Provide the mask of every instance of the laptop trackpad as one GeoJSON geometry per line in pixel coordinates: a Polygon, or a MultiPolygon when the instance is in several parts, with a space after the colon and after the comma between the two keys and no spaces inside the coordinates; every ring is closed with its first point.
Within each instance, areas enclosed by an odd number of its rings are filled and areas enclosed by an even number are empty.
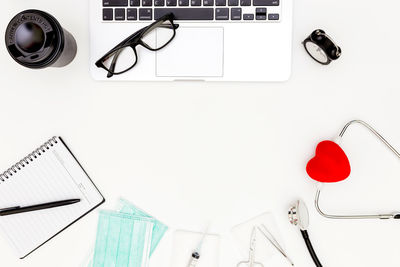
{"type": "Polygon", "coordinates": [[[173,41],[167,46],[156,53],[156,76],[162,77],[219,77],[223,76],[223,55],[224,35],[222,27],[179,27],[176,31],[176,35],[173,41]]]}

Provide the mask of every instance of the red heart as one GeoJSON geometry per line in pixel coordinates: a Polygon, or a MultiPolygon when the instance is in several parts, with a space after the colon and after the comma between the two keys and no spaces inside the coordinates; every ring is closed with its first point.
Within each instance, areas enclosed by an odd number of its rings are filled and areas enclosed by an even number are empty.
{"type": "Polygon", "coordinates": [[[310,160],[307,165],[306,170],[309,176],[313,179],[319,182],[328,183],[332,183],[342,181],[346,179],[350,175],[351,169],[349,161],[345,153],[339,145],[334,142],[330,141],[323,141],[318,144],[316,149],[316,153],[315,157],[310,160]]]}

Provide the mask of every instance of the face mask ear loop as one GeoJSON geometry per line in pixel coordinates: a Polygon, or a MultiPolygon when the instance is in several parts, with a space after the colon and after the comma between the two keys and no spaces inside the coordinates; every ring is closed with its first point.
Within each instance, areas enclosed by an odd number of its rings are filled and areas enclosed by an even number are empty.
{"type": "MultiPolygon", "coordinates": [[[[316,193],[314,203],[316,208],[320,215],[326,218],[333,219],[400,219],[400,213],[390,214],[364,215],[331,215],[326,213],[321,210],[319,203],[320,195],[323,185],[322,183],[319,183],[316,193]]],[[[390,145],[386,139],[367,123],[361,120],[353,120],[346,124],[339,135],[340,139],[336,140],[338,144],[339,143],[350,125],[357,123],[362,125],[372,132],[379,139],[400,159],[400,154],[394,147],[390,145]]]]}

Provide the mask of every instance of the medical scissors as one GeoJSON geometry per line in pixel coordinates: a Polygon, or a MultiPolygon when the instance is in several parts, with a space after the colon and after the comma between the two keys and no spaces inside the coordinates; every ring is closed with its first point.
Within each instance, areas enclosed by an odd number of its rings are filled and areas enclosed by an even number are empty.
{"type": "Polygon", "coordinates": [[[257,230],[255,226],[252,231],[250,243],[249,255],[249,259],[246,261],[242,261],[238,263],[237,267],[263,267],[265,266],[261,263],[255,261],[255,250],[257,238],[257,230]]]}

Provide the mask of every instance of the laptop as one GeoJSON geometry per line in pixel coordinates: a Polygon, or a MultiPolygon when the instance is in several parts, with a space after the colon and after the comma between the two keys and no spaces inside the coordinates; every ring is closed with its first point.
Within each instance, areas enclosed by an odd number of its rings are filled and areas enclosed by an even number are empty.
{"type": "Polygon", "coordinates": [[[293,7],[293,0],[90,0],[90,73],[95,80],[148,81],[254,81],[287,81],[291,75],[293,7]],[[95,67],[95,62],[120,42],[138,30],[148,25],[161,16],[168,13],[174,14],[174,23],[179,24],[175,37],[165,48],[156,52],[137,46],[137,63],[134,68],[123,74],[107,78],[107,70],[95,67]]]}

